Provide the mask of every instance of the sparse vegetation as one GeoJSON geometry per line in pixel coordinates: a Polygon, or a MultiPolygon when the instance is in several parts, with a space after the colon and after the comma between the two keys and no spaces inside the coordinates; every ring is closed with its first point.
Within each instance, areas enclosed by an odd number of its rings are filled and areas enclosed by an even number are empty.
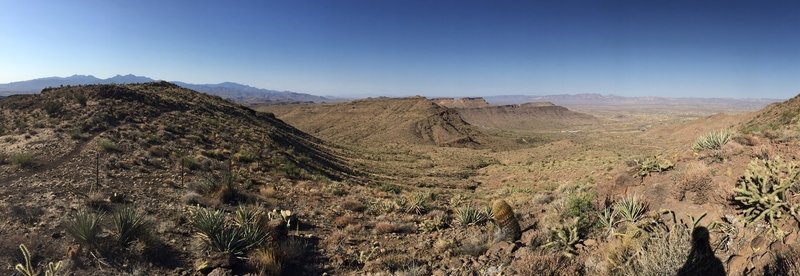
{"type": "Polygon", "coordinates": [[[725,130],[714,131],[699,137],[692,146],[693,151],[716,150],[721,149],[724,145],[728,143],[733,137],[733,132],[727,129],[723,129],[725,130]]]}

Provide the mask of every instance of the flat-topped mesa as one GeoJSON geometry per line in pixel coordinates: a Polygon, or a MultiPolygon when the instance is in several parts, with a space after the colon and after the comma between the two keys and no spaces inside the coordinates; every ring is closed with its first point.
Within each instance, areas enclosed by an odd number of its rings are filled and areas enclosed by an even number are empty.
{"type": "Polygon", "coordinates": [[[490,105],[484,98],[480,97],[467,97],[463,98],[435,98],[430,100],[439,105],[450,108],[475,108],[486,107],[490,105]]]}

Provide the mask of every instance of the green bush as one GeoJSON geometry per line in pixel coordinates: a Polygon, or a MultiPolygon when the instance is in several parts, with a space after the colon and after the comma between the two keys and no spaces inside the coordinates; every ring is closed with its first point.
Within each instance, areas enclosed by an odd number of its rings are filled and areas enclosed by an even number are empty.
{"type": "Polygon", "coordinates": [[[715,131],[704,135],[699,137],[694,143],[692,147],[693,151],[714,150],[719,149],[726,144],[731,140],[733,136],[733,132],[727,129],[723,130],[715,131]]]}
{"type": "Polygon", "coordinates": [[[58,101],[48,101],[44,103],[43,108],[46,113],[50,116],[53,116],[58,114],[62,112],[64,104],[58,101]]]}
{"type": "Polygon", "coordinates": [[[107,139],[102,139],[99,143],[100,148],[104,151],[110,153],[116,152],[120,152],[121,150],[119,146],[113,142],[107,139]]]}
{"type": "Polygon", "coordinates": [[[22,152],[24,153],[15,153],[10,155],[9,159],[11,163],[20,167],[28,167],[32,165],[33,163],[33,158],[32,154],[22,152]]]}
{"type": "Polygon", "coordinates": [[[561,211],[561,217],[564,219],[571,219],[578,218],[576,226],[578,231],[583,235],[587,234],[595,224],[596,219],[597,209],[594,203],[596,196],[593,192],[573,192],[567,196],[564,207],[561,211]]]}
{"type": "Polygon", "coordinates": [[[75,94],[74,97],[75,101],[82,107],[84,107],[87,105],[88,97],[86,94],[75,94]]]}

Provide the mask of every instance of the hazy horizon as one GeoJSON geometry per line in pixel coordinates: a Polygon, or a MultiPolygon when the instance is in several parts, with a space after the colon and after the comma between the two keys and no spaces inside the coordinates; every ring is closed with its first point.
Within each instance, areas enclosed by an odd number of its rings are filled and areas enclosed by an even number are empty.
{"type": "Polygon", "coordinates": [[[791,98],[800,90],[800,38],[794,32],[800,24],[800,2],[786,1],[755,2],[751,1],[435,1],[243,1],[234,3],[206,1],[73,1],[0,1],[0,35],[7,43],[0,44],[0,84],[52,76],[93,75],[102,78],[128,74],[168,80],[207,84],[230,81],[265,89],[293,91],[318,95],[350,97],[357,95],[456,97],[504,95],[540,95],[592,93],[631,96],[759,98],[791,98]]]}

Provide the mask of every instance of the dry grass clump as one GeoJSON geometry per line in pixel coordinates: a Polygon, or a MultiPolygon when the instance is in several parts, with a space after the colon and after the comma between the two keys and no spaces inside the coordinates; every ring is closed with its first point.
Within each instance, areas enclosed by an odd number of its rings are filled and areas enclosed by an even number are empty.
{"type": "Polygon", "coordinates": [[[30,167],[33,163],[33,156],[31,153],[23,152],[19,152],[17,153],[12,153],[8,158],[8,159],[11,163],[12,164],[18,166],[22,168],[30,167]]]}
{"type": "Polygon", "coordinates": [[[771,260],[764,268],[764,275],[800,275],[800,250],[793,246],[787,246],[777,252],[772,252],[773,255],[771,260]]]}
{"type": "Polygon", "coordinates": [[[545,252],[532,250],[523,248],[522,250],[528,250],[532,252],[524,254],[522,258],[516,259],[511,263],[508,269],[517,275],[565,276],[571,276],[586,275],[582,263],[574,258],[570,258],[559,254],[550,254],[545,252]]]}
{"type": "Polygon", "coordinates": [[[343,228],[351,224],[355,223],[355,217],[349,214],[345,214],[337,217],[334,220],[334,225],[339,228],[343,228]]]}
{"type": "Polygon", "coordinates": [[[687,194],[692,203],[697,204],[702,204],[707,202],[709,198],[709,193],[712,192],[710,188],[712,180],[707,166],[699,162],[695,162],[688,165],[678,185],[675,196],[677,200],[682,201],[687,198],[687,194]]]}
{"type": "Polygon", "coordinates": [[[349,210],[355,212],[362,212],[366,210],[367,206],[362,202],[356,199],[347,199],[342,203],[342,207],[347,210],[349,210]]]}
{"type": "Polygon", "coordinates": [[[261,249],[255,250],[253,254],[251,254],[247,261],[258,271],[259,275],[272,276],[279,276],[283,271],[283,267],[280,260],[275,252],[273,248],[263,248],[261,249]]]}
{"type": "Polygon", "coordinates": [[[460,245],[453,249],[453,253],[457,255],[461,255],[478,256],[482,255],[488,250],[490,239],[489,235],[485,233],[480,233],[482,234],[476,236],[472,236],[462,241],[460,245]]]}
{"type": "Polygon", "coordinates": [[[414,225],[409,223],[398,223],[388,222],[382,221],[384,222],[379,222],[375,224],[374,229],[377,234],[400,233],[410,233],[415,231],[414,225]]]}

